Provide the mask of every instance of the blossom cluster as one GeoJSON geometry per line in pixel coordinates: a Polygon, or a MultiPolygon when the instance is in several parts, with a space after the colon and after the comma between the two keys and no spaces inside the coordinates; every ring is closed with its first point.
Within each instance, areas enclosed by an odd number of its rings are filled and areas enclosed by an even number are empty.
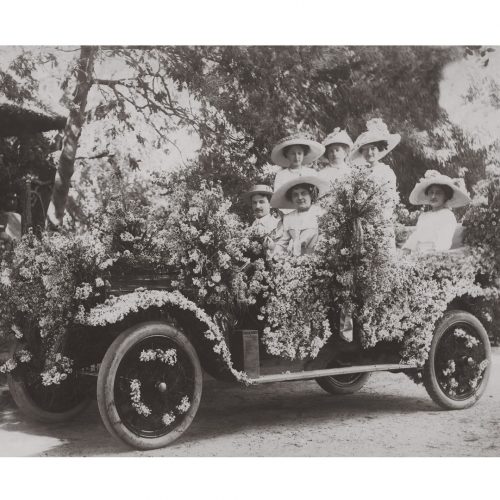
{"type": "Polygon", "coordinates": [[[73,373],[73,360],[65,356],[63,356],[58,352],[54,357],[54,362],[50,369],[45,371],[41,373],[42,383],[43,385],[47,386],[55,384],[59,384],[63,381],[67,379],[70,374],[73,373]]]}
{"type": "Polygon", "coordinates": [[[26,234],[3,259],[1,263],[0,299],[0,332],[4,335],[10,335],[27,347],[31,353],[36,353],[38,359],[36,365],[45,367],[44,384],[58,383],[66,378],[67,373],[58,371],[56,355],[63,338],[71,326],[76,313],[80,308],[88,309],[100,301],[104,300],[108,254],[106,246],[102,239],[95,233],[90,232],[83,235],[75,235],[62,233],[45,233],[38,237],[31,233],[26,234]]]}
{"type": "Polygon", "coordinates": [[[476,194],[473,205],[469,208],[464,217],[463,223],[466,229],[465,234],[465,239],[466,243],[482,250],[485,263],[485,267],[489,268],[490,272],[494,272],[494,277],[500,278],[500,168],[489,167],[487,177],[476,186],[476,194]]]}
{"type": "Polygon", "coordinates": [[[149,349],[145,351],[143,350],[140,355],[140,361],[146,362],[150,361],[159,360],[168,365],[173,366],[177,363],[177,353],[175,349],[161,350],[163,349],[149,349]]]}

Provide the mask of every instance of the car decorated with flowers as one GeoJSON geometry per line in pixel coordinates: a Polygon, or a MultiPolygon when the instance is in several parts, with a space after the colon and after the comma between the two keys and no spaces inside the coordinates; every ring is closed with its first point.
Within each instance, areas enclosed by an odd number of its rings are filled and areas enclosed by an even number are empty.
{"type": "Polygon", "coordinates": [[[114,437],[140,450],[166,446],[184,433],[196,415],[202,397],[203,369],[217,379],[231,380],[242,385],[313,379],[331,395],[357,392],[374,371],[403,372],[425,387],[433,400],[444,409],[463,409],[475,404],[485,391],[490,371],[490,341],[498,312],[499,283],[498,190],[491,189],[499,180],[494,176],[483,188],[492,194],[466,212],[464,219],[466,243],[447,252],[405,256],[393,247],[384,208],[384,196],[363,169],[353,169],[350,175],[321,200],[324,212],[320,222],[321,236],[313,254],[294,257],[283,255],[269,259],[258,234],[253,234],[218,185],[202,182],[196,186],[180,181],[165,187],[166,204],[148,204],[129,199],[111,203],[98,215],[94,229],[79,234],[65,233],[27,234],[1,264],[2,328],[17,341],[10,359],[0,367],[8,375],[10,391],[17,405],[31,418],[51,422],[69,419],[83,410],[97,387],[97,400],[103,423],[114,437]]]}

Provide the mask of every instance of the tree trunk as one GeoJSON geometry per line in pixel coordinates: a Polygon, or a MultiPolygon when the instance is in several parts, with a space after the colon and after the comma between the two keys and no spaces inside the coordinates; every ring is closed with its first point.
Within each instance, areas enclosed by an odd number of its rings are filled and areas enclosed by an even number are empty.
{"type": "Polygon", "coordinates": [[[72,176],[74,171],[74,165],[78,142],[84,120],[88,94],[93,82],[93,73],[94,63],[98,48],[96,47],[82,46],[76,70],[77,83],[65,128],[58,168],[55,178],[51,199],[46,218],[46,228],[55,229],[62,225],[72,176]]]}

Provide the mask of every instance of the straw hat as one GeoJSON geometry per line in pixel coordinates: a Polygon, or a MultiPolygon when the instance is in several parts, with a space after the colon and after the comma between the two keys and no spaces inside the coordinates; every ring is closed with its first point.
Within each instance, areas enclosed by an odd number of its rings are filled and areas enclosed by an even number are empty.
{"type": "Polygon", "coordinates": [[[271,199],[271,207],[283,209],[295,209],[293,203],[286,198],[287,191],[293,187],[302,184],[310,184],[315,186],[318,188],[320,197],[327,193],[330,187],[328,182],[314,175],[307,175],[305,176],[298,176],[282,184],[274,193],[271,199]]]}
{"type": "Polygon", "coordinates": [[[253,195],[260,194],[260,195],[271,196],[273,195],[273,190],[270,186],[262,184],[258,184],[253,186],[252,187],[249,191],[244,193],[242,196],[243,199],[247,201],[251,201],[253,195]]]}
{"type": "Polygon", "coordinates": [[[284,150],[287,146],[298,145],[308,146],[309,150],[307,154],[304,155],[303,165],[312,163],[323,155],[325,150],[324,146],[313,139],[309,135],[302,133],[296,133],[280,140],[274,147],[271,153],[271,158],[274,163],[285,168],[289,168],[290,162],[283,154],[284,150]]]}
{"type": "Polygon", "coordinates": [[[338,127],[324,139],[322,143],[326,150],[329,145],[334,144],[339,144],[347,146],[350,150],[353,146],[353,142],[347,133],[346,130],[342,130],[338,127]]]}
{"type": "Polygon", "coordinates": [[[453,179],[434,170],[428,170],[420,181],[416,185],[412,191],[409,198],[410,203],[417,205],[422,205],[429,204],[429,197],[425,193],[426,189],[432,185],[444,185],[450,187],[453,192],[452,198],[446,202],[445,206],[451,208],[455,208],[467,205],[471,202],[466,189],[463,179],[459,178],[453,179]]]}
{"type": "Polygon", "coordinates": [[[368,121],[366,124],[367,130],[360,135],[356,140],[352,148],[350,156],[351,161],[359,160],[362,156],[360,149],[365,145],[381,141],[386,141],[388,145],[386,149],[381,152],[380,159],[387,155],[400,141],[402,137],[398,134],[390,134],[386,125],[379,117],[368,121]]]}

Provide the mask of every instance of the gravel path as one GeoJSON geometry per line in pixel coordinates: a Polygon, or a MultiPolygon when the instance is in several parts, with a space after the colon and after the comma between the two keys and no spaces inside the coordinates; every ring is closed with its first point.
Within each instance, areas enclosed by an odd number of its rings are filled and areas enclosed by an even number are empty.
{"type": "Polygon", "coordinates": [[[478,404],[468,410],[458,411],[441,411],[430,399],[422,386],[417,386],[402,374],[377,373],[358,394],[346,396],[330,396],[313,381],[280,383],[248,388],[207,378],[200,408],[192,425],[183,437],[168,448],[147,452],[134,451],[117,442],[108,434],[100,420],[97,406],[94,402],[81,416],[69,423],[50,425],[27,422],[15,408],[5,387],[0,394],[0,456],[367,456],[500,456],[500,348],[494,348],[492,373],[487,391],[478,404]]]}

